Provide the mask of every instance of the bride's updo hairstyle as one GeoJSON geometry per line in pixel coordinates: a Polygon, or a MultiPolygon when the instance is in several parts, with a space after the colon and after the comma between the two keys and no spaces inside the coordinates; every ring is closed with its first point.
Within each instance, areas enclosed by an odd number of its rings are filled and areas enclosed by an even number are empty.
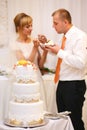
{"type": "Polygon", "coordinates": [[[32,18],[32,17],[24,13],[20,13],[15,16],[14,21],[16,31],[17,33],[19,29],[25,27],[23,26],[28,25],[32,24],[33,19],[32,18]]]}

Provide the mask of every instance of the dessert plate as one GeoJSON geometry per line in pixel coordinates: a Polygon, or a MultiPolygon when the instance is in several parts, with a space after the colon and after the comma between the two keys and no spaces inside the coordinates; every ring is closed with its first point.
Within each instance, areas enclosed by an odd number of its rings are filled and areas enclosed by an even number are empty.
{"type": "Polygon", "coordinates": [[[4,124],[10,127],[16,127],[27,128],[31,128],[43,126],[47,124],[48,124],[49,120],[46,118],[45,117],[42,123],[34,124],[29,124],[31,125],[20,123],[22,124],[14,124],[10,123],[10,120],[9,119],[5,119],[4,122],[4,124]]]}
{"type": "Polygon", "coordinates": [[[55,45],[53,41],[51,40],[47,43],[40,43],[40,46],[43,47],[50,46],[54,46],[55,45]]]}
{"type": "Polygon", "coordinates": [[[47,113],[43,116],[45,116],[45,118],[52,119],[59,119],[60,117],[56,114],[51,113],[47,113]]]}
{"type": "Polygon", "coordinates": [[[72,113],[69,111],[63,111],[65,112],[56,113],[59,115],[66,115],[66,116],[72,113]]]}
{"type": "Polygon", "coordinates": [[[44,114],[44,117],[50,119],[58,119],[63,118],[64,119],[68,119],[68,117],[67,116],[72,112],[64,111],[66,112],[56,113],[49,113],[49,112],[44,114]]]}

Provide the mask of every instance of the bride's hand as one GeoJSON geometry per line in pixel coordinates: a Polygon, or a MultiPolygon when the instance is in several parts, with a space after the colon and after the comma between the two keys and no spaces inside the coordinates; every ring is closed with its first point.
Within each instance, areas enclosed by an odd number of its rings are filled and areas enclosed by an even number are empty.
{"type": "Polygon", "coordinates": [[[34,39],[33,41],[34,45],[34,47],[37,47],[37,49],[40,44],[39,40],[38,39],[34,39]]]}

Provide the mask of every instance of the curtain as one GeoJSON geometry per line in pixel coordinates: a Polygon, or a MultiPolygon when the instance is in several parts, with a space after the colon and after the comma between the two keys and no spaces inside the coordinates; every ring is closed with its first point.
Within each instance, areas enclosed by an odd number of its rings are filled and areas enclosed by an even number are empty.
{"type": "Polygon", "coordinates": [[[51,15],[53,11],[60,8],[64,8],[70,11],[70,12],[72,16],[73,24],[87,32],[87,16],[85,15],[87,10],[86,6],[87,4],[87,0],[56,0],[25,0],[8,0],[8,21],[9,33],[13,34],[13,19],[17,13],[24,12],[32,16],[33,20],[33,35],[36,37],[38,33],[45,34],[50,38],[56,41],[58,36],[52,27],[52,19],[51,15]]]}

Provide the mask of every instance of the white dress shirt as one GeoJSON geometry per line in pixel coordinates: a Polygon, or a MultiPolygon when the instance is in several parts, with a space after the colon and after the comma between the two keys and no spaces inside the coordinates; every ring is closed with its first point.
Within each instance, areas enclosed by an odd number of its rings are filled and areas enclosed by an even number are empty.
{"type": "Polygon", "coordinates": [[[60,76],[59,80],[65,81],[74,80],[81,80],[86,78],[84,78],[85,74],[85,69],[87,65],[86,66],[87,60],[87,35],[85,33],[74,26],[72,26],[68,32],[67,32],[65,36],[66,38],[65,48],[64,50],[60,49],[57,55],[58,57],[62,58],[62,61],[60,71],[60,76]]]}

